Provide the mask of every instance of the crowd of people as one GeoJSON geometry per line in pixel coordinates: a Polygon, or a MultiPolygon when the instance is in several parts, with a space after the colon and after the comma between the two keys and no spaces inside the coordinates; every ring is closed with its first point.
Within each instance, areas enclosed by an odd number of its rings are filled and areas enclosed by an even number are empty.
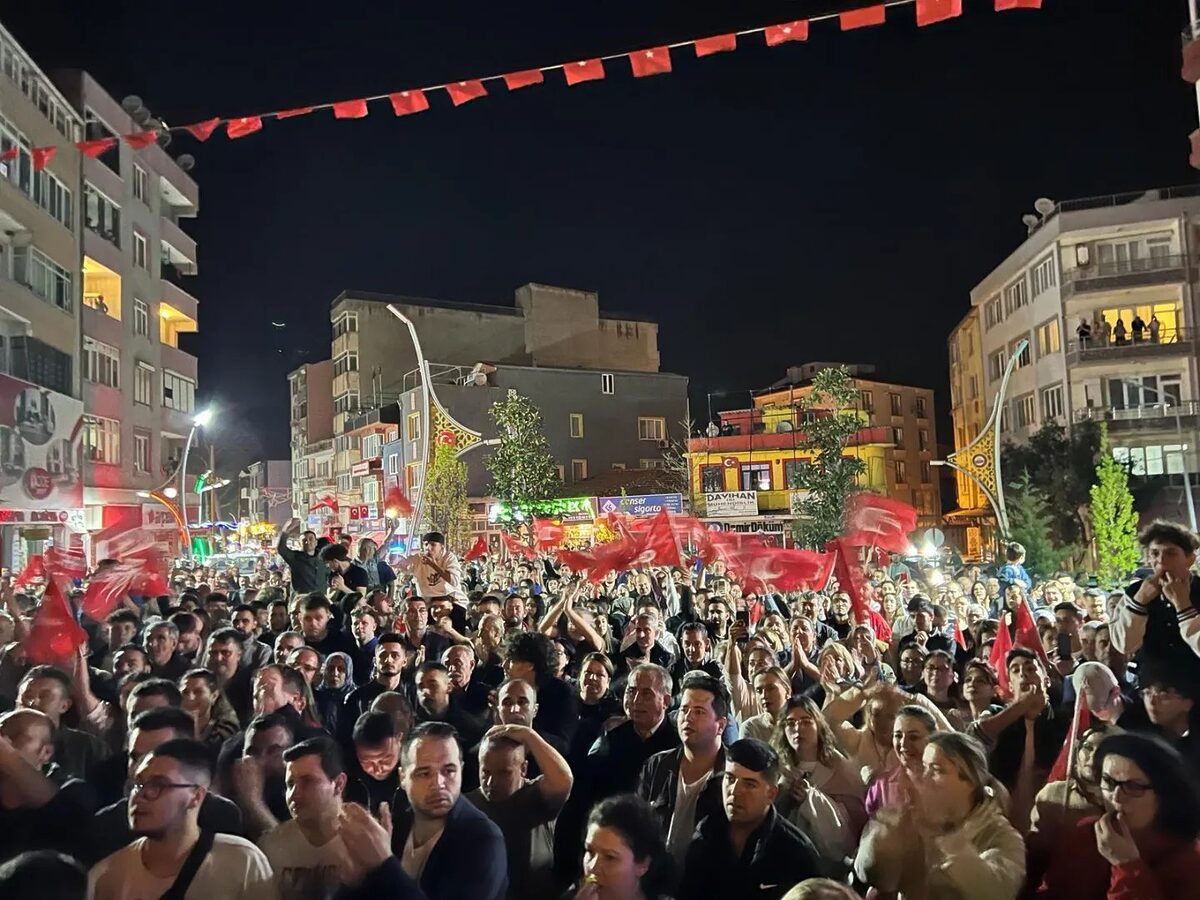
{"type": "Polygon", "coordinates": [[[1157,521],[1141,535],[1146,567],[1128,588],[1107,593],[1064,574],[1032,580],[1015,543],[996,566],[928,574],[868,553],[854,590],[831,579],[821,590],[756,591],[720,560],[611,572],[596,583],[544,553],[461,561],[438,533],[425,534],[419,551],[390,563],[373,542],[324,539],[293,522],[279,540],[280,565],[247,578],[201,568],[175,572],[164,597],[125,596],[101,623],[82,618],[87,639],[54,666],[28,659],[26,643],[39,592],[5,585],[0,635],[0,898],[233,898],[426,898],[430,900],[701,900],[705,898],[1048,898],[1128,900],[1174,896],[1200,882],[1200,582],[1193,572],[1200,538],[1182,526],[1157,521]]]}

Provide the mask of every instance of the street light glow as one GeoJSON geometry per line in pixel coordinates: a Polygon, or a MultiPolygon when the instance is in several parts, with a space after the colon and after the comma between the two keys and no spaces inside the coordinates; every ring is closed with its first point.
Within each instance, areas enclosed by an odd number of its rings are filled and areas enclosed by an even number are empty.
{"type": "Polygon", "coordinates": [[[167,498],[172,499],[176,497],[178,493],[177,489],[173,486],[168,486],[161,491],[167,498]]]}
{"type": "Polygon", "coordinates": [[[201,427],[206,427],[212,419],[212,409],[208,408],[199,412],[194,415],[193,420],[194,424],[201,427]]]}

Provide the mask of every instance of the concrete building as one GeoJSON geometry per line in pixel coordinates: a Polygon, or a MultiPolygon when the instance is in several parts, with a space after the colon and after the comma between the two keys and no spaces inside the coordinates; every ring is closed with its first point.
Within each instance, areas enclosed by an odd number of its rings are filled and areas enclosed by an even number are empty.
{"type": "MultiPolygon", "coordinates": [[[[82,371],[87,451],[85,503],[89,531],[144,521],[141,493],[158,487],[177,470],[196,409],[197,358],[180,346],[180,336],[198,331],[198,302],[189,281],[197,272],[197,244],[182,228],[183,220],[198,215],[199,188],[189,173],[191,157],[168,154],[169,134],[157,142],[137,151],[120,139],[97,158],[82,157],[80,216],[82,223],[82,371]]],[[[154,127],[150,112],[130,101],[124,107],[84,71],[55,72],[54,79],[83,120],[86,139],[98,139],[154,127]]]]}
{"type": "Polygon", "coordinates": [[[66,537],[61,523],[69,522],[76,531],[83,528],[81,368],[79,364],[81,341],[81,153],[72,145],[83,137],[83,118],[10,34],[0,25],[0,390],[8,399],[10,412],[0,420],[0,509],[4,516],[0,532],[0,565],[19,571],[27,554],[41,552],[47,539],[66,537]],[[33,148],[52,146],[58,148],[42,171],[34,171],[33,148]]]}
{"type": "MultiPolygon", "coordinates": [[[[1039,217],[1030,216],[1031,234],[971,291],[972,315],[978,315],[983,378],[982,409],[971,415],[985,418],[996,398],[1005,366],[1024,338],[1030,343],[1019,356],[1002,413],[1002,439],[1023,441],[1049,421],[1068,427],[1083,420],[1106,421],[1114,456],[1130,462],[1133,475],[1150,478],[1200,469],[1195,449],[1200,382],[1197,371],[1197,228],[1200,224],[1200,188],[1189,186],[1043,204],[1039,217]]],[[[956,449],[974,436],[956,427],[956,449]]]]}
{"type": "MultiPolygon", "coordinates": [[[[544,411],[548,436],[566,481],[583,479],[589,472],[615,465],[635,466],[661,459],[658,442],[669,440],[686,414],[686,378],[659,373],[658,325],[643,317],[601,313],[596,293],[530,284],[517,289],[513,306],[473,304],[346,291],[334,300],[331,310],[332,327],[334,470],[337,478],[336,495],[344,524],[352,521],[349,510],[377,509],[385,482],[380,472],[383,443],[401,438],[411,446],[400,462],[405,471],[420,464],[412,455],[409,416],[420,407],[416,357],[407,328],[386,309],[393,303],[413,321],[446,409],[466,426],[489,433],[486,409],[511,386],[528,396],[544,411]],[[642,439],[638,437],[639,420],[654,419],[642,439]]],[[[472,491],[483,491],[486,479],[479,455],[470,462],[472,491]]],[[[404,485],[413,487],[406,473],[404,485]]]]}
{"type": "Polygon", "coordinates": [[[238,474],[238,521],[251,526],[268,524],[279,530],[292,516],[292,483],[291,474],[292,466],[290,460],[260,460],[251,463],[238,474]]]}
{"type": "MultiPolygon", "coordinates": [[[[984,394],[985,382],[979,311],[973,307],[951,334],[948,340],[951,410],[954,448],[959,449],[971,443],[983,430],[991,411],[984,394]]],[[[961,472],[953,471],[957,508],[946,515],[946,524],[954,533],[950,542],[964,550],[967,558],[978,559],[983,547],[993,545],[992,532],[995,526],[995,516],[984,493],[976,482],[961,472]]]]}
{"type": "Polygon", "coordinates": [[[332,359],[313,363],[306,363],[289,373],[290,421],[292,434],[291,447],[291,490],[293,515],[306,519],[319,498],[333,495],[335,486],[333,476],[333,434],[332,359]]]}

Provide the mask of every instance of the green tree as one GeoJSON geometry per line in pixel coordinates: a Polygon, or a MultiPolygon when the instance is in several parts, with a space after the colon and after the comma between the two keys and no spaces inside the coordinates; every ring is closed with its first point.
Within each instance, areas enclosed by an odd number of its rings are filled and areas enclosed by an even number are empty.
{"type": "Polygon", "coordinates": [[[500,442],[485,463],[492,478],[491,493],[515,510],[528,508],[530,503],[551,498],[560,483],[555,462],[542,429],[542,414],[529,399],[510,389],[504,399],[497,401],[489,409],[500,442]]]}
{"type": "Polygon", "coordinates": [[[444,533],[449,548],[462,549],[466,544],[469,533],[469,509],[467,493],[467,466],[457,456],[453,446],[439,444],[426,481],[426,517],[432,529],[444,533]]]}
{"type": "Polygon", "coordinates": [[[1100,581],[1106,585],[1115,584],[1136,568],[1141,558],[1140,548],[1137,537],[1138,517],[1134,510],[1134,498],[1129,489],[1128,471],[1110,452],[1106,428],[1101,432],[1100,459],[1095,471],[1096,482],[1091,488],[1091,514],[1100,581]]]}
{"type": "Polygon", "coordinates": [[[1090,491],[1096,477],[1096,465],[1100,450],[1101,432],[1097,423],[1087,421],[1074,424],[1069,435],[1061,425],[1052,422],[1045,425],[1022,444],[1005,443],[1002,447],[1001,464],[1006,481],[1023,472],[1028,474],[1032,485],[1039,489],[1048,502],[1048,516],[1052,538],[1059,547],[1085,546],[1089,543],[1091,527],[1090,506],[1090,491]]]}
{"type": "Polygon", "coordinates": [[[1046,495],[1032,480],[1029,471],[1023,471],[1017,480],[1007,486],[1006,505],[1010,529],[1009,537],[1023,545],[1026,552],[1026,566],[1031,573],[1046,576],[1063,567],[1074,551],[1075,547],[1064,547],[1056,543],[1051,526],[1050,503],[1046,495]]]}
{"type": "Polygon", "coordinates": [[[803,546],[818,548],[843,532],[847,497],[856,488],[856,479],[866,469],[863,461],[855,455],[845,455],[845,449],[863,425],[855,411],[859,392],[845,367],[833,367],[819,372],[812,378],[812,391],[797,403],[803,414],[798,447],[812,454],[812,462],[795,475],[796,488],[810,492],[799,504],[793,530],[797,543],[803,546]]]}

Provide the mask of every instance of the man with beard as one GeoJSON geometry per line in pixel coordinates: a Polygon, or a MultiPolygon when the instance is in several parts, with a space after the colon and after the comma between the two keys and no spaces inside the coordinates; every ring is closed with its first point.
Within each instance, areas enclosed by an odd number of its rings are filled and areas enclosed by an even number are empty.
{"type": "Polygon", "coordinates": [[[361,715],[369,710],[373,701],[384,692],[398,692],[408,700],[410,706],[416,706],[416,695],[413,680],[405,668],[406,652],[404,637],[394,632],[387,632],[380,636],[376,644],[374,658],[374,674],[372,680],[353,689],[347,696],[344,702],[345,708],[339,718],[342,728],[342,739],[348,739],[353,728],[361,715]]]}
{"type": "Polygon", "coordinates": [[[282,531],[276,548],[277,552],[287,565],[290,571],[292,587],[295,592],[303,594],[326,590],[326,569],[317,552],[317,536],[312,530],[304,531],[301,536],[302,548],[299,552],[288,548],[288,539],[299,531],[301,524],[299,518],[292,518],[282,531]]]}
{"type": "Polygon", "coordinates": [[[216,897],[249,900],[274,894],[270,865],[260,850],[243,838],[199,830],[199,812],[212,780],[212,763],[206,747],[191,739],[175,739],[158,746],[135,771],[129,805],[129,822],[138,838],[132,844],[102,859],[90,870],[88,895],[91,900],[120,900],[127,897],[161,897],[169,892],[174,896],[216,897]]]}
{"type": "Polygon", "coordinates": [[[417,671],[417,690],[418,704],[415,710],[417,722],[438,721],[451,725],[468,746],[473,745],[483,734],[485,727],[481,721],[467,713],[456,700],[451,692],[449,671],[440,662],[426,662],[417,671]]]}
{"type": "Polygon", "coordinates": [[[404,613],[405,633],[402,638],[406,650],[408,654],[409,664],[415,667],[417,654],[423,647],[425,660],[431,661],[440,659],[442,654],[451,646],[452,642],[449,638],[429,628],[429,599],[416,596],[408,599],[404,613]]]}
{"type": "Polygon", "coordinates": [[[231,796],[238,804],[243,814],[247,835],[256,838],[290,817],[285,798],[283,752],[295,742],[295,732],[292,722],[283,714],[277,712],[256,717],[245,732],[242,758],[234,761],[231,778],[232,786],[231,796]]]}
{"type": "Polygon", "coordinates": [[[488,688],[474,678],[476,659],[472,646],[456,645],[443,652],[442,661],[449,673],[453,700],[459,703],[462,709],[471,715],[477,717],[483,717],[488,711],[488,688]]]}

